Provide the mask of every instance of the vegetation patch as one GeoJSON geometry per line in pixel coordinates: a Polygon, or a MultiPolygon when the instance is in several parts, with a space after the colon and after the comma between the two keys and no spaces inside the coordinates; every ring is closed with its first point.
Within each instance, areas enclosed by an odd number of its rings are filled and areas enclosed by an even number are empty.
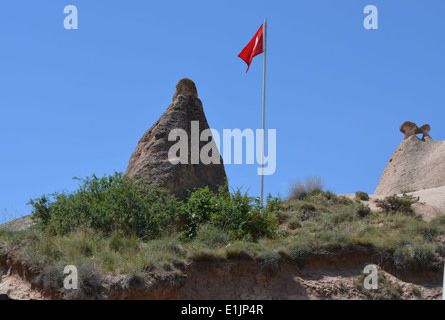
{"type": "MultiPolygon", "coordinates": [[[[101,178],[94,176],[82,180],[78,190],[72,193],[58,193],[31,201],[35,225],[24,231],[0,228],[0,246],[7,247],[44,269],[37,281],[44,287],[62,288],[63,266],[70,265],[82,267],[87,279],[80,294],[86,298],[94,298],[93,291],[99,290],[100,274],[128,275],[128,287],[142,286],[145,275],[150,272],[166,274],[181,274],[189,263],[248,259],[257,261],[263,270],[279,272],[283,260],[304,269],[310,256],[328,252],[372,250],[399,269],[415,271],[436,270],[445,253],[441,239],[445,233],[445,217],[438,217],[427,223],[412,211],[413,198],[392,196],[378,202],[381,211],[372,211],[367,205],[324,190],[320,179],[310,179],[303,183],[297,183],[289,196],[285,199],[269,195],[263,208],[257,198],[253,198],[238,189],[228,193],[224,187],[215,193],[206,188],[191,191],[188,200],[183,202],[169,195],[166,190],[149,186],[142,182],[131,180],[119,173],[101,178]]],[[[394,284],[386,289],[386,296],[397,297],[399,290],[394,284]]]]}
{"type": "Polygon", "coordinates": [[[355,198],[356,200],[365,201],[369,201],[369,197],[368,193],[361,191],[357,191],[355,194],[355,198]]]}
{"type": "Polygon", "coordinates": [[[405,196],[405,195],[400,197],[395,195],[385,197],[383,200],[377,200],[376,206],[381,208],[384,212],[393,214],[399,212],[405,214],[414,214],[414,211],[411,206],[416,202],[411,196],[405,196]]]}
{"type": "Polygon", "coordinates": [[[259,261],[260,265],[263,270],[270,270],[274,273],[272,274],[277,274],[279,271],[281,266],[282,260],[281,254],[275,251],[269,251],[267,252],[263,253],[256,259],[259,261]]]}

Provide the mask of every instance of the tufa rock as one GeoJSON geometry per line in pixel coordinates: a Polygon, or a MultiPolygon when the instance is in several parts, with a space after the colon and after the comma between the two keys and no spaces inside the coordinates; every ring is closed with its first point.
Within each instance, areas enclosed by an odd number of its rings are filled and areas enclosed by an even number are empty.
{"type": "MultiPolygon", "coordinates": [[[[197,121],[199,125],[199,136],[203,130],[210,129],[205,115],[202,104],[199,98],[195,84],[191,79],[183,78],[177,83],[172,102],[164,113],[158,120],[141,138],[129,161],[125,175],[134,179],[147,178],[147,183],[166,188],[179,199],[184,200],[188,197],[188,190],[207,186],[213,191],[226,184],[227,179],[224,167],[223,161],[215,145],[211,153],[215,150],[218,154],[213,156],[220,159],[219,163],[203,164],[199,158],[199,164],[192,164],[191,157],[192,148],[191,133],[192,121],[197,121]],[[182,129],[187,133],[188,141],[188,164],[181,163],[175,164],[170,162],[168,155],[170,148],[178,141],[168,141],[169,133],[175,129],[182,129]]],[[[204,141],[199,141],[199,150],[211,140],[212,142],[214,136],[210,135],[211,139],[204,141]]]]}
{"type": "Polygon", "coordinates": [[[429,135],[430,127],[427,123],[419,128],[413,123],[408,121],[403,123],[399,130],[406,134],[404,139],[393,154],[385,168],[375,192],[378,195],[384,195],[397,194],[416,191],[431,188],[435,188],[445,186],[445,141],[435,141],[429,135]],[[419,139],[416,134],[423,133],[423,138],[419,139]]]}

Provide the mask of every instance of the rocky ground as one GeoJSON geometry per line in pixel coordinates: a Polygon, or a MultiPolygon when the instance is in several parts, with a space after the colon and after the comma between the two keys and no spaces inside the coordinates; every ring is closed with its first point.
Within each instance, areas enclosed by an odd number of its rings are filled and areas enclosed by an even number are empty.
{"type": "MultiPolygon", "coordinates": [[[[412,196],[419,200],[413,206],[415,212],[421,214],[426,221],[429,221],[433,218],[445,214],[445,186],[441,186],[443,187],[430,188],[412,192],[405,193],[412,196]]],[[[376,201],[383,199],[387,195],[379,195],[375,194],[373,195],[369,195],[369,201],[361,201],[368,205],[373,210],[380,210],[376,205],[376,201]]],[[[351,199],[355,199],[355,194],[342,194],[351,199]]],[[[400,193],[399,196],[403,196],[403,193],[400,193]]]]}

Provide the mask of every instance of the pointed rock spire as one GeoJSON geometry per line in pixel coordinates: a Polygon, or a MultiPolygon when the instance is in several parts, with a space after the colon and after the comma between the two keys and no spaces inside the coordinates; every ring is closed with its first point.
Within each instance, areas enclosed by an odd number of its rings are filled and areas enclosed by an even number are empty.
{"type": "Polygon", "coordinates": [[[146,177],[148,183],[166,188],[179,199],[185,200],[188,194],[187,190],[208,186],[213,191],[217,191],[218,187],[226,184],[227,177],[222,159],[214,142],[211,133],[207,135],[207,141],[200,141],[201,133],[209,127],[195,84],[191,79],[183,78],[177,83],[172,102],[164,113],[158,120],[141,138],[129,161],[125,175],[137,179],[146,177]],[[178,151],[187,153],[179,157],[169,158],[169,151],[179,141],[175,135],[169,140],[170,133],[176,129],[186,134],[186,148],[178,151]],[[212,159],[220,160],[207,164],[201,162],[200,154],[202,147],[211,143],[213,147],[210,152],[212,159]],[[186,159],[186,163],[176,163],[179,159],[186,159]]]}

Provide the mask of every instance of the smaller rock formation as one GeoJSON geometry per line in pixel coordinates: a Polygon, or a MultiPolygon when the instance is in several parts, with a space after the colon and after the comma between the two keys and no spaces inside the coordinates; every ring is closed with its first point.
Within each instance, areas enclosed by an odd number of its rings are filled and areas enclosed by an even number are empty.
{"type": "Polygon", "coordinates": [[[383,172],[380,180],[374,194],[379,195],[389,195],[440,187],[445,186],[445,141],[435,141],[429,135],[430,125],[426,124],[419,127],[413,122],[406,121],[400,126],[400,131],[405,134],[404,139],[390,158],[383,172]],[[424,134],[421,140],[415,134],[424,134]]]}
{"type": "Polygon", "coordinates": [[[423,135],[422,139],[423,139],[428,136],[429,138],[430,125],[426,124],[422,125],[419,129],[415,123],[409,121],[405,121],[400,127],[400,131],[405,134],[404,139],[405,140],[411,136],[422,133],[423,135]]]}

